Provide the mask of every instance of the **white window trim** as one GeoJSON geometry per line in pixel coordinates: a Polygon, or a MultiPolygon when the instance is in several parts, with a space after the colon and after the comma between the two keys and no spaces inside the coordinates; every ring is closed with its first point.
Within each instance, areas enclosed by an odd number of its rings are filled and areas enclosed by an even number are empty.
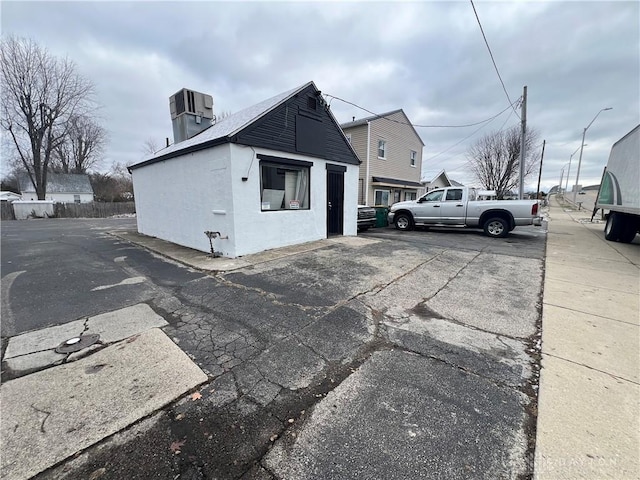
{"type": "MultiPolygon", "coordinates": [[[[389,202],[391,195],[391,190],[387,189],[374,189],[374,205],[378,205],[375,202],[376,196],[376,192],[385,192],[388,194],[387,197],[387,202],[388,202],[389,202]]],[[[388,203],[387,204],[386,206],[390,206],[389,205],[388,203]]]]}
{"type": "Polygon", "coordinates": [[[387,147],[387,143],[386,140],[382,139],[378,139],[378,143],[377,154],[379,159],[384,159],[386,160],[387,147]],[[380,142],[383,142],[383,148],[384,156],[381,156],[379,155],[380,151],[380,142]]]}
{"type": "Polygon", "coordinates": [[[416,168],[417,160],[417,152],[412,150],[410,150],[410,166],[414,168],[416,168]],[[413,154],[413,159],[412,157],[413,154]]]}

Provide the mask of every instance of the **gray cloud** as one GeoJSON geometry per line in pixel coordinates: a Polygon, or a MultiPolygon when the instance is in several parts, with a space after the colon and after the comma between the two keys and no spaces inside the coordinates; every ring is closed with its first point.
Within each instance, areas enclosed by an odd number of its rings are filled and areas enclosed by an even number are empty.
{"type": "MultiPolygon", "coordinates": [[[[24,3],[2,2],[2,32],[32,37],[58,55],[69,55],[84,74],[96,83],[103,109],[99,112],[111,134],[105,161],[131,163],[140,159],[143,141],[151,136],[160,144],[171,132],[167,97],[184,86],[214,95],[215,109],[235,111],[313,79],[321,90],[380,113],[402,107],[415,124],[464,124],[487,119],[508,106],[470,6],[467,2],[378,3],[214,2],[120,2],[24,3]]],[[[581,176],[584,183],[597,183],[612,144],[640,122],[640,31],[638,2],[476,2],[476,7],[511,99],[518,100],[524,84],[528,86],[528,123],[547,141],[542,184],[547,189],[558,182],[561,168],[580,142],[582,130],[599,110],[610,105],[614,110],[603,113],[588,131],[581,176]]],[[[424,155],[426,172],[446,168],[452,177],[467,183],[473,180],[465,166],[465,152],[469,144],[487,132],[519,124],[516,115],[507,111],[458,147],[450,148],[479,127],[437,129],[417,128],[426,145],[424,155]]],[[[334,99],[330,105],[340,122],[368,114],[334,99]]]]}

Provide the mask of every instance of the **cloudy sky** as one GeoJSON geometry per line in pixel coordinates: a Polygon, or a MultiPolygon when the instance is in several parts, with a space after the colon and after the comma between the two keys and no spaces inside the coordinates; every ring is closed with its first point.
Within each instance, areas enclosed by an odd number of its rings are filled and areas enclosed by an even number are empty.
{"type": "MultiPolygon", "coordinates": [[[[48,48],[52,54],[71,57],[81,73],[96,83],[102,123],[110,135],[102,170],[114,162],[133,164],[142,158],[144,140],[153,139],[160,145],[172,135],[168,96],[185,87],[213,95],[215,112],[236,111],[312,80],[324,92],[378,113],[403,108],[414,125],[462,125],[479,122],[504,112],[489,123],[467,128],[417,128],[424,142],[423,171],[425,178],[445,168],[450,177],[469,185],[474,183],[464,156],[470,143],[487,133],[520,124],[496,75],[470,2],[159,2],[1,2],[1,33],[30,37],[48,48]]],[[[612,144],[640,122],[640,2],[513,2],[475,1],[476,8],[510,99],[516,101],[528,85],[527,122],[546,142],[542,179],[543,191],[559,182],[562,169],[580,144],[583,130],[605,106],[614,110],[602,112],[587,132],[579,182],[585,185],[598,183],[612,144]]],[[[330,106],[340,123],[370,115],[366,112],[335,99],[330,106]]],[[[570,185],[574,183],[578,154],[573,157],[570,185]]],[[[537,176],[526,182],[534,190],[537,176]]]]}

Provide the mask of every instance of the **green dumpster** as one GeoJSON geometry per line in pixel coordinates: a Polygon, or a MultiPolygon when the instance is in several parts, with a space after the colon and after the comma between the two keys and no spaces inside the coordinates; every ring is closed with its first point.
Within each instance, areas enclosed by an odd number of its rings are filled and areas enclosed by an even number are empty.
{"type": "Polygon", "coordinates": [[[387,216],[388,214],[389,208],[384,206],[377,206],[375,207],[376,211],[376,227],[384,227],[388,226],[387,216]]]}

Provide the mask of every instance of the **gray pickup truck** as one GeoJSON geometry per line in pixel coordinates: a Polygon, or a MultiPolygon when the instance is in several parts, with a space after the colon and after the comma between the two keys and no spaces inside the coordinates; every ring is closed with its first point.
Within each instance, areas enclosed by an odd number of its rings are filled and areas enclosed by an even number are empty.
{"type": "Polygon", "coordinates": [[[541,226],[542,218],[538,215],[539,205],[538,200],[478,200],[478,192],[475,188],[463,187],[451,187],[432,190],[414,201],[399,202],[392,205],[388,215],[388,221],[400,230],[408,230],[416,226],[459,226],[473,228],[482,228],[487,236],[499,238],[507,236],[516,226],[531,225],[541,226]]]}

